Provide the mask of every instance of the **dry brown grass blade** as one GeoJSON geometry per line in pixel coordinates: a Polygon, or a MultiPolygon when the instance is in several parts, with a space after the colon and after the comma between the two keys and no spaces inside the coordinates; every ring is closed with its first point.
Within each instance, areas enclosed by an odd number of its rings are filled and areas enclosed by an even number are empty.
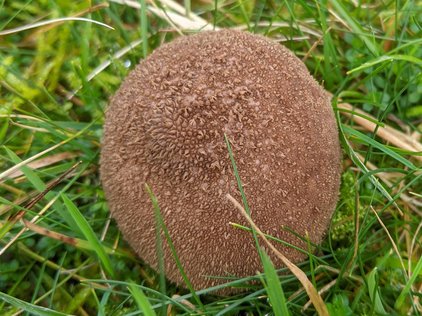
{"type": "MultiPolygon", "coordinates": [[[[292,26],[291,23],[285,22],[275,22],[261,21],[255,24],[257,27],[270,28],[270,30],[274,30],[276,28],[289,28],[293,27],[298,29],[299,30],[303,33],[311,35],[320,38],[324,35],[320,32],[316,30],[306,26],[302,24],[296,24],[292,26]]],[[[242,24],[237,26],[231,27],[231,29],[244,30],[248,30],[248,25],[244,24],[242,24]]],[[[329,29],[327,29],[328,33],[329,29]]]]}
{"type": "Polygon", "coordinates": [[[18,118],[22,119],[31,120],[39,122],[43,122],[43,120],[32,116],[20,114],[0,114],[0,118],[18,118]]]}
{"type": "MultiPolygon", "coordinates": [[[[196,15],[192,11],[189,15],[189,17],[185,16],[184,8],[177,3],[170,0],[164,0],[159,2],[166,7],[166,11],[160,8],[152,0],[148,1],[152,5],[147,6],[147,10],[164,20],[174,27],[177,32],[181,34],[181,30],[207,30],[218,29],[217,27],[213,27],[209,22],[196,15]]],[[[109,0],[112,2],[131,7],[136,9],[140,9],[141,7],[140,3],[136,1],[132,0],[109,0]]]]}
{"type": "MultiPolygon", "coordinates": [[[[316,40],[308,51],[302,59],[302,60],[305,64],[306,61],[312,53],[316,48],[319,45],[323,42],[323,35],[319,36],[317,40],[316,40]]],[[[327,33],[331,30],[332,27],[331,26],[324,32],[327,33]]]]}
{"type": "MultiPolygon", "coordinates": [[[[28,194],[13,201],[13,203],[6,205],[0,205],[0,216],[7,213],[8,212],[12,209],[17,206],[19,206],[26,202],[26,201],[35,197],[39,192],[35,190],[28,193],[28,194]]],[[[86,176],[96,171],[96,167],[92,166],[81,174],[81,176],[86,176]]],[[[65,176],[65,178],[69,178],[74,177],[76,173],[75,172],[71,172],[65,176]]],[[[52,184],[57,179],[53,179],[46,184],[48,186],[52,184]]]]}
{"type": "Polygon", "coordinates": [[[67,21],[80,21],[93,23],[107,28],[113,30],[114,30],[114,28],[104,23],[94,20],[86,18],[76,17],[63,17],[61,18],[51,19],[38,22],[17,27],[12,29],[8,29],[1,31],[0,32],[0,36],[3,36],[12,34],[17,33],[31,29],[53,24],[56,25],[61,24],[67,21]]]}
{"type": "MultiPolygon", "coordinates": [[[[14,236],[10,239],[7,243],[0,251],[0,256],[12,245],[18,240],[18,239],[27,229],[28,228],[24,227],[14,236]]],[[[57,195],[46,204],[43,208],[31,221],[31,222],[35,222],[40,217],[48,210],[59,197],[59,195],[57,195]]],[[[13,225],[15,224],[14,222],[13,225]]]]}
{"type": "MultiPolygon", "coordinates": [[[[192,310],[192,311],[196,311],[198,315],[203,315],[203,313],[198,311],[197,309],[192,303],[185,299],[181,299],[183,300],[179,300],[180,303],[186,306],[192,310]]],[[[173,309],[172,311],[173,305],[171,304],[169,304],[167,310],[167,315],[173,315],[173,309]]],[[[181,296],[177,294],[174,294],[172,297],[172,299],[179,299],[181,296]]]]}
{"type": "Polygon", "coordinates": [[[23,166],[24,166],[40,157],[49,152],[57,148],[66,143],[66,141],[57,144],[23,161],[15,165],[9,169],[5,171],[0,174],[0,181],[1,181],[7,177],[11,174],[12,174],[16,171],[23,166]]]}
{"type": "MultiPolygon", "coordinates": [[[[57,185],[71,173],[81,162],[81,161],[74,165],[68,170],[59,177],[48,184],[45,190],[37,195],[29,202],[23,207],[26,209],[30,209],[37,203],[53,188],[57,185]]],[[[0,251],[0,256],[25,232],[27,228],[22,228],[0,251]]],[[[30,222],[33,223],[48,210],[53,203],[57,200],[58,196],[49,201],[45,207],[41,210],[39,214],[34,217],[30,222]]],[[[26,211],[25,210],[21,210],[18,212],[7,221],[13,225],[20,219],[25,215],[26,211]]]]}
{"type": "MultiPolygon", "coordinates": [[[[54,154],[44,158],[36,160],[26,165],[32,169],[37,169],[49,166],[56,163],[67,159],[71,159],[77,157],[79,153],[71,152],[61,152],[63,153],[54,154]]],[[[16,178],[24,174],[21,170],[17,170],[7,177],[12,178],[16,178]]]]}
{"type": "Polygon", "coordinates": [[[33,223],[30,221],[23,219],[22,220],[22,221],[26,228],[34,232],[47,237],[57,240],[70,245],[73,246],[77,246],[83,241],[76,238],[67,236],[63,234],[52,231],[33,223]]]}
{"type": "MultiPolygon", "coordinates": [[[[43,192],[39,193],[36,197],[23,207],[26,209],[30,209],[37,203],[51,190],[57,185],[70,173],[82,162],[80,160],[79,162],[75,164],[65,172],[56,179],[51,182],[46,188],[43,192]]],[[[21,210],[10,219],[10,221],[16,221],[23,217],[24,213],[25,215],[25,210],[21,210]]]]}
{"type": "MultiPolygon", "coordinates": [[[[46,32],[64,23],[63,21],[62,23],[52,24],[41,27],[37,29],[30,34],[26,37],[24,39],[21,43],[26,43],[35,42],[37,38],[37,36],[46,32]]],[[[109,5],[107,2],[103,2],[89,7],[77,13],[70,15],[72,17],[81,17],[86,14],[92,13],[105,8],[109,7],[109,5]]]]}
{"type": "MultiPolygon", "coordinates": [[[[320,270],[325,270],[333,273],[337,275],[341,275],[341,271],[338,269],[334,268],[330,266],[322,265],[318,265],[320,266],[316,267],[315,272],[319,271],[320,270]]],[[[342,278],[346,277],[354,281],[359,283],[364,284],[364,280],[360,277],[353,275],[352,272],[348,273],[346,271],[342,273],[342,278]]],[[[332,286],[336,284],[338,277],[337,277],[322,287],[318,292],[321,295],[328,291],[332,286]]],[[[289,301],[290,300],[298,296],[303,292],[303,288],[301,288],[289,297],[289,301]]],[[[312,302],[310,300],[303,306],[302,311],[304,311],[309,307],[312,302]]],[[[320,274],[319,274],[316,279],[320,276],[322,275],[320,274]]]]}
{"type": "Polygon", "coordinates": [[[316,289],[307,277],[306,274],[279,251],[270,243],[263,233],[255,224],[246,212],[242,205],[235,199],[229,194],[225,195],[229,201],[238,209],[258,235],[268,246],[276,255],[296,277],[301,283],[308,295],[319,315],[329,316],[327,308],[322,298],[316,289]]]}
{"type": "Polygon", "coordinates": [[[46,133],[50,132],[48,130],[43,128],[39,128],[23,124],[12,121],[11,120],[10,124],[17,126],[23,129],[27,129],[31,131],[42,133],[46,133]]]}
{"type": "MultiPolygon", "coordinates": [[[[408,258],[412,258],[417,251],[416,246],[418,244],[417,239],[418,241],[417,237],[422,227],[422,221],[418,226],[415,232],[410,245],[408,253],[408,258]]],[[[408,275],[411,275],[412,273],[412,264],[411,266],[412,260],[408,260],[408,275]]]]}
{"type": "MultiPolygon", "coordinates": [[[[333,279],[328,283],[323,286],[318,292],[319,295],[321,295],[325,293],[326,292],[337,283],[337,279],[333,279]]],[[[304,311],[309,307],[312,302],[310,299],[302,308],[301,310],[304,311]]]]}
{"type": "Polygon", "coordinates": [[[381,219],[378,214],[372,206],[370,206],[370,208],[376,217],[379,223],[382,227],[386,233],[392,245],[394,251],[398,257],[401,267],[405,276],[407,281],[409,277],[407,274],[407,270],[406,269],[402,258],[396,244],[393,239],[387,228],[381,219]]]}
{"type": "MultiPolygon", "coordinates": [[[[417,140],[385,124],[384,127],[380,126],[379,125],[377,130],[376,135],[383,139],[400,148],[408,151],[415,152],[422,152],[422,144],[417,140]]],[[[377,125],[375,123],[368,120],[363,117],[355,115],[351,113],[342,111],[341,114],[353,119],[353,121],[369,131],[374,131],[377,125]]],[[[343,109],[349,111],[353,111],[364,116],[366,116],[376,121],[376,118],[359,109],[354,108],[352,105],[345,103],[341,103],[337,105],[339,109],[343,109]]],[[[422,162],[422,156],[416,156],[415,154],[414,158],[422,162]]]]}
{"type": "MultiPolygon", "coordinates": [[[[17,196],[21,196],[25,194],[25,191],[10,185],[0,182],[0,188],[6,189],[5,190],[10,192],[17,196]]],[[[2,205],[0,205],[0,216],[2,213],[2,205]]]]}
{"type": "Polygon", "coordinates": [[[12,174],[23,166],[25,166],[31,162],[46,154],[47,153],[59,148],[59,147],[68,143],[79,136],[85,132],[85,129],[82,129],[65,140],[62,141],[56,144],[51,147],[44,150],[21,162],[17,164],[5,171],[1,173],[0,174],[0,181],[1,181],[12,174]]]}

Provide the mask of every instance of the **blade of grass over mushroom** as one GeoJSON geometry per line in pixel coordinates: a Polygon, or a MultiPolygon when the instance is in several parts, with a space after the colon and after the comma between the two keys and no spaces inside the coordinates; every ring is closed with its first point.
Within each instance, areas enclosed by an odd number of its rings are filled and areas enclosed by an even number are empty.
{"type": "MultiPolygon", "coordinates": [[[[313,257],[315,261],[317,258],[314,254],[308,251],[294,245],[283,240],[277,238],[268,234],[264,234],[267,239],[268,237],[268,239],[284,245],[288,247],[292,248],[298,251],[307,255],[307,256],[312,257],[313,257]]],[[[252,233],[253,228],[248,227],[235,223],[228,223],[235,228],[244,230],[252,233]]],[[[297,237],[305,240],[307,240],[302,237],[297,235],[297,233],[296,233],[297,237]]],[[[314,247],[317,245],[311,245],[314,247]]],[[[296,232],[288,231],[294,233],[296,232]]]]}
{"type": "Polygon", "coordinates": [[[23,310],[33,315],[42,316],[62,316],[69,315],[64,313],[58,312],[48,308],[32,304],[16,298],[7,294],[0,292],[0,299],[6,302],[11,305],[23,310]]]}
{"type": "Polygon", "coordinates": [[[327,308],[323,300],[311,282],[310,282],[305,273],[289,260],[270,243],[263,233],[255,224],[242,206],[229,194],[225,195],[229,201],[239,210],[256,232],[256,233],[267,245],[282,261],[287,267],[297,278],[301,283],[304,288],[317,311],[319,315],[329,316],[327,308]]]}
{"type": "Polygon", "coordinates": [[[269,299],[273,309],[274,315],[281,316],[290,315],[285,296],[279,279],[277,273],[271,260],[262,248],[263,269],[264,268],[265,275],[263,278],[263,282],[265,286],[269,299]]]}
{"type": "Polygon", "coordinates": [[[398,161],[412,170],[416,170],[417,168],[415,165],[392,150],[388,148],[384,145],[371,138],[360,132],[353,129],[346,125],[343,125],[343,130],[348,134],[354,136],[358,139],[382,151],[394,159],[398,161]]]}
{"type": "Polygon", "coordinates": [[[156,218],[159,222],[160,227],[164,233],[167,242],[170,248],[173,257],[184,281],[186,285],[192,294],[193,297],[198,304],[201,308],[201,310],[204,310],[204,307],[199,297],[196,293],[191,283],[188,278],[184,269],[180,261],[168,230],[164,222],[159,205],[158,201],[156,197],[146,182],[145,184],[145,188],[151,200],[153,206],[154,212],[156,218]]]}
{"type": "MultiPolygon", "coordinates": [[[[241,195],[243,205],[249,217],[251,215],[249,206],[247,200],[239,174],[230,143],[230,141],[225,133],[224,136],[231,163],[232,164],[233,172],[235,176],[239,191],[241,195]]],[[[261,261],[262,263],[263,261],[261,247],[260,248],[259,241],[257,235],[257,233],[253,227],[251,229],[256,248],[260,257],[261,261]]]]}
{"type": "MultiPolygon", "coordinates": [[[[159,285],[160,292],[164,295],[166,294],[166,288],[165,269],[165,265],[163,247],[163,242],[161,234],[162,230],[162,221],[161,212],[159,212],[158,200],[156,205],[154,204],[155,225],[156,253],[158,259],[159,285]],[[158,207],[158,212],[157,210],[158,207]]],[[[165,307],[164,305],[160,315],[165,315],[166,313],[165,307]]]]}
{"type": "Polygon", "coordinates": [[[80,212],[74,203],[63,193],[61,196],[64,203],[69,213],[80,229],[84,236],[91,245],[99,259],[106,271],[110,276],[114,276],[114,271],[111,262],[102,245],[96,236],[89,224],[80,212]]]}
{"type": "Polygon", "coordinates": [[[150,303],[148,299],[142,290],[142,289],[136,286],[132,283],[129,283],[128,289],[135,301],[139,308],[143,313],[146,316],[155,316],[156,314],[150,303]]]}

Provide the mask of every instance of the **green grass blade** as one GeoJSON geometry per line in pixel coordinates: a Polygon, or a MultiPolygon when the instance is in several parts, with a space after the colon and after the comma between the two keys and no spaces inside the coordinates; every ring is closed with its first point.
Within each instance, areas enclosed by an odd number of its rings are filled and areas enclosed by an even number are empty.
{"type": "MultiPolygon", "coordinates": [[[[252,230],[253,235],[257,249],[259,255],[264,269],[266,282],[264,283],[266,287],[275,315],[290,315],[278,275],[270,258],[262,249],[259,245],[259,241],[255,229],[252,230]]],[[[225,135],[225,139],[236,180],[237,180],[239,191],[241,192],[242,200],[245,210],[250,217],[250,211],[249,207],[240,177],[238,171],[231,146],[227,135],[225,135]]]]}
{"type": "MultiPolygon", "coordinates": [[[[234,157],[230,142],[226,134],[224,136],[229,155],[233,170],[238,186],[239,192],[241,193],[242,201],[245,210],[248,215],[250,216],[250,210],[243,187],[243,185],[240,178],[237,167],[234,157]]],[[[256,247],[261,258],[262,261],[262,258],[261,247],[259,246],[259,242],[256,231],[252,228],[252,232],[256,247]]]]}
{"type": "Polygon", "coordinates": [[[376,44],[369,37],[366,32],[365,33],[359,23],[355,21],[355,19],[351,16],[347,10],[343,5],[343,4],[336,0],[332,0],[331,4],[336,10],[343,19],[347,22],[350,27],[358,36],[365,44],[374,56],[378,56],[379,54],[379,49],[376,44]]]}
{"type": "Polygon", "coordinates": [[[90,123],[89,123],[81,130],[62,141],[36,154],[3,172],[1,173],[0,174],[0,181],[4,179],[15,171],[21,168],[22,166],[27,164],[33,161],[49,152],[58,148],[59,147],[69,143],[73,140],[84,134],[90,127],[96,123],[96,120],[95,120],[90,123]]]}
{"type": "Polygon", "coordinates": [[[80,212],[74,203],[63,193],[61,196],[65,206],[73,219],[77,224],[83,234],[94,250],[107,273],[111,276],[113,276],[114,272],[109,258],[106,253],[102,245],[96,236],[89,224],[80,212]]]}
{"type": "Polygon", "coordinates": [[[368,280],[368,284],[369,294],[372,301],[374,305],[374,309],[377,314],[381,314],[386,315],[387,313],[384,308],[380,297],[379,288],[376,279],[377,272],[377,268],[376,267],[369,273],[368,280]]]}
{"type": "MultiPolygon", "coordinates": [[[[20,169],[23,173],[38,191],[43,192],[46,188],[46,187],[42,180],[39,178],[31,168],[25,165],[20,168],[20,169]]],[[[8,148],[9,147],[4,146],[5,151],[13,162],[13,163],[17,164],[22,162],[22,160],[12,151],[8,148]]]]}
{"type": "Polygon", "coordinates": [[[77,312],[78,308],[83,306],[92,294],[94,290],[90,287],[85,287],[83,288],[77,292],[69,302],[69,303],[66,307],[65,311],[68,313],[72,313],[77,312]]]}
{"type": "Polygon", "coordinates": [[[408,167],[412,170],[416,170],[417,168],[415,165],[392,150],[388,148],[384,145],[358,131],[353,129],[347,125],[343,125],[342,127],[344,131],[350,135],[354,136],[364,142],[380,150],[399,162],[408,167]]]}
{"type": "Polygon", "coordinates": [[[140,11],[141,27],[142,49],[143,47],[143,57],[146,58],[148,54],[148,24],[147,15],[146,0],[139,0],[141,5],[140,11]]]}
{"type": "Polygon", "coordinates": [[[164,222],[158,202],[156,197],[148,185],[149,184],[145,184],[146,190],[152,202],[156,218],[158,220],[162,230],[163,230],[165,236],[173,257],[179,270],[184,281],[187,287],[190,291],[193,297],[202,310],[204,307],[186,274],[177,254],[177,252],[167,228],[164,222]]]}
{"type": "Polygon", "coordinates": [[[133,283],[129,284],[128,288],[132,296],[139,308],[143,313],[146,316],[156,316],[156,314],[144,292],[138,287],[134,284],[133,283]]]}
{"type": "Polygon", "coordinates": [[[268,255],[262,250],[262,257],[263,261],[262,261],[265,274],[264,279],[265,279],[264,284],[275,316],[285,316],[290,314],[281,284],[276,271],[272,262],[268,255]]]}
{"type": "Polygon", "coordinates": [[[412,286],[415,282],[417,278],[422,272],[422,255],[419,259],[417,264],[415,268],[412,272],[412,274],[402,291],[399,296],[396,302],[395,306],[397,309],[401,307],[403,305],[405,298],[409,293],[412,286]]]}
{"type": "MultiPolygon", "coordinates": [[[[156,252],[158,260],[159,285],[160,292],[164,295],[166,294],[166,289],[165,268],[165,264],[163,246],[163,242],[161,234],[161,217],[159,212],[155,212],[155,235],[156,241],[155,239],[156,252]]],[[[164,305],[160,313],[162,315],[166,315],[166,308],[164,305]]]]}
{"type": "MultiPolygon", "coordinates": [[[[349,143],[346,137],[344,128],[347,127],[343,124],[339,124],[339,132],[340,139],[346,152],[355,165],[362,171],[364,175],[368,174],[370,172],[364,163],[359,159],[354,150],[349,143]]],[[[387,198],[389,202],[394,203],[394,199],[379,181],[379,180],[372,175],[369,175],[368,177],[371,183],[381,192],[383,196],[387,198]]],[[[339,122],[339,116],[338,118],[339,113],[337,111],[336,115],[339,122]]]]}
{"type": "MultiPolygon", "coordinates": [[[[135,286],[141,289],[148,294],[150,294],[160,300],[160,303],[154,305],[154,308],[158,308],[162,306],[166,306],[169,304],[176,306],[190,315],[194,311],[181,302],[185,299],[189,299],[192,297],[192,293],[187,294],[177,297],[169,297],[163,294],[158,291],[148,287],[139,284],[135,284],[135,286]]],[[[106,283],[109,285],[129,287],[131,283],[127,282],[114,280],[94,279],[87,279],[82,282],[90,285],[92,282],[99,283],[106,283]]],[[[205,290],[200,291],[204,292],[205,290]]],[[[107,292],[110,290],[106,290],[107,292]]],[[[124,292],[119,292],[122,293],[124,292]]]]}
{"type": "Polygon", "coordinates": [[[422,66],[422,60],[418,58],[408,55],[399,55],[401,54],[397,55],[382,56],[371,61],[365,63],[347,72],[348,75],[357,72],[371,67],[381,63],[388,62],[397,61],[397,60],[401,61],[405,61],[411,63],[413,63],[419,66],[422,66]]]}
{"type": "Polygon", "coordinates": [[[0,119],[0,144],[1,146],[4,142],[4,139],[6,135],[6,133],[9,127],[9,120],[6,118],[2,118],[4,119],[0,119]]]}
{"type": "Polygon", "coordinates": [[[184,0],[184,4],[186,16],[189,17],[190,17],[191,13],[191,0],[184,0]]]}
{"type": "Polygon", "coordinates": [[[68,315],[70,314],[66,314],[52,310],[48,308],[32,304],[16,298],[8,295],[4,293],[0,292],[0,299],[11,305],[23,310],[31,314],[31,315],[44,316],[61,316],[68,315]]]}
{"type": "Polygon", "coordinates": [[[102,297],[100,302],[98,304],[98,316],[106,316],[106,307],[112,293],[110,290],[109,292],[105,292],[102,297]]]}

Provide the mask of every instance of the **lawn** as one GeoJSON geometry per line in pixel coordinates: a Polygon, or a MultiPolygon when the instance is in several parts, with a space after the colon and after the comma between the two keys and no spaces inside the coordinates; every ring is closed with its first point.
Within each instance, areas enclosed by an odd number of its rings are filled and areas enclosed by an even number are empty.
{"type": "Polygon", "coordinates": [[[422,311],[422,183],[421,178],[422,146],[420,139],[422,123],[422,5],[417,1],[369,1],[193,0],[142,0],[76,1],[28,0],[10,1],[0,0],[0,315],[274,315],[360,315],[419,315],[422,311]],[[285,267],[276,271],[264,257],[262,274],[232,282],[239,287],[254,279],[247,292],[229,297],[215,296],[210,288],[194,293],[169,283],[163,286],[163,278],[143,263],[125,242],[112,218],[99,179],[99,161],[104,113],[110,98],[133,67],[162,44],[180,36],[221,28],[236,28],[269,37],[290,49],[304,62],[315,79],[331,93],[343,152],[343,168],[339,201],[324,242],[313,250],[313,255],[297,266],[321,298],[319,308],[315,297],[310,297],[295,273],[285,267]]]}

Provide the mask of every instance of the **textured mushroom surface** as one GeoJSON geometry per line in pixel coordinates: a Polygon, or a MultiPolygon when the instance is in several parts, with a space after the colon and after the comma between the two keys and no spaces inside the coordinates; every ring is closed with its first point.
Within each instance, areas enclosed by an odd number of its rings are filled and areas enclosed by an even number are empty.
{"type": "MultiPolygon", "coordinates": [[[[335,208],[339,189],[341,155],[336,124],[328,95],[311,76],[303,63],[286,48],[264,37],[243,32],[225,30],[182,37],[160,47],[130,73],[111,101],[106,113],[101,161],[101,178],[111,212],[124,236],[140,257],[157,269],[155,222],[152,203],[145,189],[145,182],[149,185],[157,197],[166,224],[180,260],[195,290],[226,282],[220,277],[253,275],[262,269],[251,233],[233,227],[230,223],[247,224],[240,213],[226,198],[227,192],[241,201],[224,138],[225,133],[232,144],[234,156],[255,223],[266,233],[307,250],[307,245],[282,226],[287,226],[302,236],[308,235],[312,242],[319,243],[324,236],[335,208]]],[[[171,280],[183,286],[182,278],[167,244],[164,244],[165,274],[171,280]]],[[[276,243],[277,248],[295,263],[304,259],[306,255],[294,249],[276,243]]],[[[276,256],[271,256],[276,266],[283,266],[276,256]]]]}

